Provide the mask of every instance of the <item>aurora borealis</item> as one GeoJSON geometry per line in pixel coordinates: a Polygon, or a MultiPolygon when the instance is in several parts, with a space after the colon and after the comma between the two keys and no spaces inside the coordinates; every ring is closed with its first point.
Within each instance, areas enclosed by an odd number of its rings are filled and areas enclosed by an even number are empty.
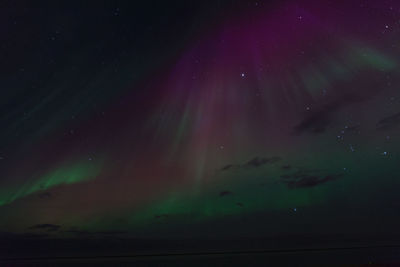
{"type": "Polygon", "coordinates": [[[400,116],[399,68],[400,60],[400,4],[395,1],[350,0],[344,1],[222,1],[212,4],[161,4],[159,11],[151,4],[133,4],[128,1],[114,4],[34,8],[27,2],[9,3],[6,9],[10,26],[1,28],[7,39],[1,51],[10,51],[2,59],[10,64],[2,74],[0,172],[0,231],[4,233],[41,235],[45,238],[94,238],[106,235],[133,238],[245,238],[300,234],[347,234],[390,235],[399,234],[400,212],[399,182],[400,116]],[[91,15],[79,17],[91,9],[91,15]]]}

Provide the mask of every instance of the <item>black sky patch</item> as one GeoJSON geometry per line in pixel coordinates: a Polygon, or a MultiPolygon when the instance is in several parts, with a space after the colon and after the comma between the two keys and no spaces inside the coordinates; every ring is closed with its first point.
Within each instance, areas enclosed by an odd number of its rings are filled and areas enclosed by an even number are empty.
{"type": "Polygon", "coordinates": [[[39,224],[29,227],[29,229],[34,230],[42,230],[51,232],[56,231],[58,231],[61,227],[60,225],[48,224],[39,224]]]}
{"type": "Polygon", "coordinates": [[[399,126],[400,122],[400,112],[393,115],[389,116],[388,116],[382,119],[378,122],[376,126],[378,130],[390,130],[395,128],[399,126]]]}
{"type": "Polygon", "coordinates": [[[47,199],[52,197],[52,194],[49,192],[45,192],[38,194],[38,197],[42,199],[47,199]]]}
{"type": "Polygon", "coordinates": [[[50,235],[49,234],[43,233],[24,233],[20,234],[9,232],[0,232],[0,240],[4,241],[3,242],[8,239],[15,240],[19,240],[23,241],[25,239],[31,239],[35,240],[39,239],[46,238],[50,235]]]}
{"type": "Polygon", "coordinates": [[[359,133],[360,131],[361,126],[359,125],[352,125],[354,126],[347,127],[343,130],[346,132],[355,133],[359,133]]]}
{"type": "Polygon", "coordinates": [[[92,233],[88,231],[80,230],[68,230],[63,232],[68,233],[80,236],[91,235],[92,233]]]}
{"type": "Polygon", "coordinates": [[[128,233],[129,232],[123,231],[100,231],[96,232],[92,232],[92,234],[99,235],[120,235],[128,233]]]}
{"type": "Polygon", "coordinates": [[[79,236],[91,236],[98,235],[103,236],[122,235],[127,233],[129,232],[123,231],[114,230],[106,231],[92,231],[94,232],[83,230],[79,230],[75,228],[76,229],[71,229],[63,232],[73,234],[79,236]]]}

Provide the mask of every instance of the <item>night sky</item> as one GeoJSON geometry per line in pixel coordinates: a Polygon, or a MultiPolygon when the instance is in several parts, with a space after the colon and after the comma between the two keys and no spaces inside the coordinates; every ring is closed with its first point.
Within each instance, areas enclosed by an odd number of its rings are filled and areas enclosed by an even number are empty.
{"type": "Polygon", "coordinates": [[[387,0],[223,1],[21,1],[0,2],[0,233],[4,235],[30,235],[36,238],[129,238],[177,240],[191,238],[263,238],[296,235],[363,235],[392,236],[400,233],[400,90],[400,2],[387,0]]]}

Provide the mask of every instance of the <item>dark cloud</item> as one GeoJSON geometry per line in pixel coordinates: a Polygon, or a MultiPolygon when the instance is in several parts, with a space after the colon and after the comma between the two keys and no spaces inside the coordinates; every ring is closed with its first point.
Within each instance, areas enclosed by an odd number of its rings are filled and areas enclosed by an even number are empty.
{"type": "Polygon", "coordinates": [[[33,230],[37,230],[54,231],[58,231],[61,227],[60,225],[48,224],[39,224],[29,227],[29,229],[33,230]]]}
{"type": "Polygon", "coordinates": [[[308,116],[297,125],[294,128],[294,133],[296,134],[300,134],[307,131],[309,132],[316,133],[321,133],[325,132],[326,128],[330,123],[331,119],[330,121],[329,113],[321,113],[317,112],[308,116]]]}
{"type": "Polygon", "coordinates": [[[128,232],[124,231],[102,231],[94,232],[83,230],[71,229],[63,232],[65,233],[69,233],[74,234],[80,236],[86,236],[101,235],[105,235],[109,236],[110,235],[116,235],[125,234],[128,232]]]}
{"type": "Polygon", "coordinates": [[[263,165],[267,163],[268,162],[266,158],[262,158],[256,157],[247,162],[244,166],[249,167],[258,167],[263,165]]]}
{"type": "Polygon", "coordinates": [[[224,196],[232,195],[234,193],[230,191],[221,191],[219,194],[219,196],[223,197],[224,196]]]}
{"type": "Polygon", "coordinates": [[[301,134],[305,132],[313,133],[317,134],[325,132],[327,127],[331,122],[331,117],[334,112],[341,108],[350,104],[359,102],[365,100],[365,97],[361,97],[356,95],[351,94],[347,94],[342,96],[337,99],[318,108],[311,109],[302,121],[295,126],[294,125],[293,132],[295,134],[301,134]]]}
{"type": "Polygon", "coordinates": [[[318,175],[312,174],[312,171],[299,171],[295,173],[290,175],[281,175],[282,182],[285,183],[288,187],[292,189],[297,188],[307,188],[314,187],[327,182],[335,180],[342,176],[341,174],[329,175],[324,176],[322,175],[318,175]]]}
{"type": "Polygon", "coordinates": [[[155,218],[158,219],[164,218],[168,218],[170,216],[167,214],[159,214],[161,215],[156,215],[155,218]]]}
{"type": "Polygon", "coordinates": [[[244,168],[257,168],[267,164],[270,164],[275,163],[281,160],[281,158],[276,156],[270,157],[269,158],[265,157],[259,157],[257,156],[255,157],[243,164],[239,164],[233,165],[235,164],[229,164],[220,169],[220,171],[226,171],[231,170],[235,168],[237,169],[244,168]]]}
{"type": "Polygon", "coordinates": [[[225,166],[220,170],[223,171],[228,170],[232,168],[234,165],[230,164],[225,166]]]}
{"type": "Polygon", "coordinates": [[[382,119],[378,122],[376,127],[377,127],[378,130],[388,130],[393,129],[399,126],[400,122],[400,112],[393,115],[389,116],[388,116],[382,119]]]}
{"type": "Polygon", "coordinates": [[[236,205],[242,207],[243,207],[243,203],[239,202],[237,202],[236,205]]]}
{"type": "Polygon", "coordinates": [[[298,124],[293,129],[295,134],[300,134],[304,132],[321,133],[325,132],[326,128],[331,122],[331,114],[341,106],[339,102],[334,102],[321,108],[309,111],[305,118],[298,124]]]}
{"type": "Polygon", "coordinates": [[[263,157],[256,157],[245,163],[247,164],[241,165],[244,167],[254,167],[256,168],[270,163],[274,163],[282,159],[278,157],[265,158],[263,157]]]}
{"type": "Polygon", "coordinates": [[[290,170],[291,169],[291,165],[283,165],[282,168],[284,170],[290,170]]]}

